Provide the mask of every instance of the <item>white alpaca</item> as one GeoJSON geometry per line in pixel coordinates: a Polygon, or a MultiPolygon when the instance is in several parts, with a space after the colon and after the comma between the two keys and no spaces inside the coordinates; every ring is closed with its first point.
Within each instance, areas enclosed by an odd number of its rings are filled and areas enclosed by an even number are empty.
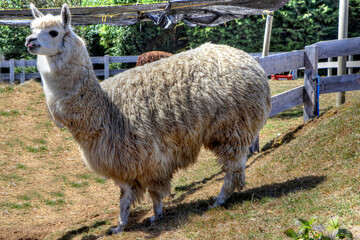
{"type": "Polygon", "coordinates": [[[28,36],[25,43],[30,53],[38,55],[38,68],[42,77],[47,104],[53,118],[67,127],[78,144],[85,164],[99,175],[111,178],[121,189],[119,226],[111,230],[116,233],[122,231],[128,220],[131,203],[142,198],[144,192],[148,190],[153,201],[155,215],[152,220],[158,219],[162,213],[161,199],[172,190],[170,183],[173,174],[180,168],[184,168],[194,163],[202,145],[215,153],[226,174],[223,186],[213,206],[219,206],[227,200],[236,188],[240,191],[245,185],[245,167],[247,150],[264,124],[270,111],[270,93],[266,75],[257,62],[250,56],[242,51],[224,45],[205,44],[198,48],[129,70],[100,83],[94,74],[91,62],[84,43],[70,28],[70,12],[68,6],[64,4],[60,16],[43,15],[31,4],[34,17],[32,24],[32,35],[28,36]]]}

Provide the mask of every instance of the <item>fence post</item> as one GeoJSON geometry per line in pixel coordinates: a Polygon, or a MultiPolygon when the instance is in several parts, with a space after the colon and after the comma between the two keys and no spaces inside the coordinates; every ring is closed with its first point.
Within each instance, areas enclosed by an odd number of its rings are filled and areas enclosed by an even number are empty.
{"type": "Polygon", "coordinates": [[[105,55],[104,58],[104,80],[108,78],[109,78],[109,55],[105,55]]]}
{"type": "MultiPolygon", "coordinates": [[[[339,10],[338,31],[338,39],[346,39],[348,35],[348,24],[349,0],[339,0],[339,10]]],[[[337,75],[346,75],[346,61],[347,57],[345,56],[339,56],[338,59],[338,66],[337,75]]],[[[336,106],[340,106],[340,105],[345,103],[346,97],[345,92],[338,92],[337,95],[336,106]]]]}
{"type": "MultiPolygon", "coordinates": [[[[349,54],[348,59],[350,65],[353,60],[353,56],[351,55],[350,55],[349,54]]],[[[353,74],[353,68],[351,67],[348,68],[348,73],[349,75],[353,74]]]]}
{"type": "MultiPolygon", "coordinates": [[[[260,152],[259,139],[259,135],[258,135],[250,147],[249,150],[250,155],[254,154],[256,152],[260,152]]],[[[259,64],[259,57],[254,57],[254,58],[259,64]]]]}
{"type": "Polygon", "coordinates": [[[20,65],[22,69],[22,72],[20,78],[20,83],[24,83],[25,81],[25,66],[26,68],[25,64],[25,60],[23,59],[20,60],[20,65]]]}
{"type": "Polygon", "coordinates": [[[296,70],[293,70],[293,74],[291,75],[293,75],[292,80],[297,80],[298,78],[298,69],[294,69],[296,70]]]}
{"type": "MultiPolygon", "coordinates": [[[[328,68],[327,71],[327,75],[328,77],[332,76],[332,68],[328,68]]],[[[331,63],[332,62],[332,58],[328,58],[328,62],[331,63]]]]}
{"type": "Polygon", "coordinates": [[[15,63],[14,59],[10,59],[9,64],[9,66],[10,70],[9,68],[10,74],[9,74],[10,76],[10,84],[12,85],[14,84],[15,76],[15,63]]]}
{"type": "Polygon", "coordinates": [[[305,67],[304,84],[304,121],[306,121],[316,116],[316,101],[315,97],[316,89],[316,85],[315,78],[318,73],[318,46],[316,45],[312,45],[310,46],[306,46],[305,49],[305,54],[304,63],[305,67]]]}
{"type": "Polygon", "coordinates": [[[0,82],[2,82],[2,62],[4,59],[2,55],[0,55],[0,82]]]}

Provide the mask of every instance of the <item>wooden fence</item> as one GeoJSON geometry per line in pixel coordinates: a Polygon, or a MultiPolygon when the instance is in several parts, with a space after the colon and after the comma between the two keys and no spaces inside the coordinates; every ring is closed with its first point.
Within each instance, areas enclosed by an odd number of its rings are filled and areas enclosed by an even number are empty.
{"type": "Polygon", "coordinates": [[[316,116],[317,113],[316,104],[318,102],[317,89],[319,94],[349,91],[360,90],[360,74],[355,74],[339,76],[323,77],[318,76],[319,59],[331,58],[333,57],[355,55],[360,54],[360,37],[353,38],[341,40],[325,41],[308,46],[303,50],[280,54],[258,59],[267,74],[271,74],[281,72],[285,72],[294,69],[305,68],[304,81],[304,85],[272,97],[272,108],[270,116],[273,116],[292,107],[304,103],[304,119],[305,121],[316,116]]]}
{"type": "MultiPolygon", "coordinates": [[[[341,40],[324,41],[306,47],[305,50],[300,50],[291,52],[275,54],[265,57],[258,57],[254,53],[254,58],[258,61],[268,75],[291,71],[297,69],[305,69],[304,85],[272,97],[272,108],[270,117],[288,109],[303,103],[304,105],[304,120],[315,117],[317,113],[316,104],[318,102],[317,89],[320,94],[327,93],[360,90],[360,74],[355,74],[340,76],[323,77],[317,78],[319,68],[323,63],[319,63],[319,59],[323,59],[341,56],[357,55],[360,54],[360,37],[341,40]]],[[[10,73],[4,74],[0,74],[0,80],[6,80],[13,84],[15,79],[20,79],[20,83],[35,77],[40,78],[40,73],[25,73],[25,67],[36,66],[36,60],[20,60],[16,61],[12,59],[8,61],[0,61],[0,68],[10,68],[10,73]],[[15,73],[15,67],[21,67],[21,73],[15,73]]],[[[109,69],[109,63],[135,63],[138,56],[125,56],[115,57],[107,55],[103,57],[91,57],[93,64],[104,64],[104,70],[95,70],[96,76],[104,76],[105,79],[112,75],[116,74],[126,69],[109,69]]],[[[349,62],[348,67],[359,67],[358,62],[353,63],[349,62]]]]}
{"type": "MultiPolygon", "coordinates": [[[[12,85],[16,79],[19,79],[22,84],[25,80],[35,78],[40,78],[40,72],[32,73],[26,73],[26,67],[36,67],[36,60],[23,60],[25,59],[17,60],[12,59],[5,61],[0,61],[0,82],[8,82],[12,85]],[[9,73],[1,73],[1,68],[9,68],[9,73]],[[20,73],[16,73],[15,67],[19,67],[20,73]]],[[[96,76],[104,76],[104,80],[105,79],[118,73],[125,71],[127,69],[110,69],[110,63],[136,63],[138,56],[112,56],[106,55],[102,57],[91,57],[92,64],[103,64],[105,68],[101,69],[95,69],[96,76]]]]}

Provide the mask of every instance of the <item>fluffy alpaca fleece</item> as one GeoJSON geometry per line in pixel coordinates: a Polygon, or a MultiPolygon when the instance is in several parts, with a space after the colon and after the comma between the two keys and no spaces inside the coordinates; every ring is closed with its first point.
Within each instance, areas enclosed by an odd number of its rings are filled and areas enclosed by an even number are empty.
{"type": "Polygon", "coordinates": [[[172,56],[173,54],[161,51],[150,51],[152,52],[148,52],[141,54],[138,58],[138,59],[136,63],[136,66],[141,66],[147,63],[153,62],[159,60],[163,58],[166,58],[172,56]]]}
{"type": "Polygon", "coordinates": [[[93,171],[102,176],[112,178],[121,189],[119,226],[111,231],[118,234],[127,223],[131,203],[142,198],[144,192],[148,190],[153,201],[155,216],[152,221],[158,219],[162,213],[161,198],[170,193],[170,181],[175,172],[194,163],[202,146],[215,153],[226,174],[223,186],[214,206],[222,205],[230,196],[236,187],[239,190],[245,186],[245,166],[247,150],[267,119],[270,109],[270,92],[265,73],[254,59],[244,52],[228,46],[207,43],[198,48],[129,70],[99,83],[93,71],[92,65],[84,43],[71,29],[69,8],[64,4],[60,17],[43,16],[33,5],[32,9],[35,19],[32,24],[33,32],[27,39],[26,45],[31,53],[38,55],[38,67],[42,77],[47,104],[53,117],[67,127],[78,144],[85,164],[93,171]],[[57,37],[49,36],[52,31],[58,31],[57,37]],[[47,26],[50,17],[53,21],[47,26]]]}

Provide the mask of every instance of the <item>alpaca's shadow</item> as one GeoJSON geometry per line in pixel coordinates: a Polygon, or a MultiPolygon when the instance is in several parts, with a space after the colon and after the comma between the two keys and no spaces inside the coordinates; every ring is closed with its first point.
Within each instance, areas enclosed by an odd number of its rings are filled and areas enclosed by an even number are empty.
{"type": "MultiPolygon", "coordinates": [[[[149,238],[153,238],[160,235],[163,231],[170,231],[175,229],[187,222],[190,215],[202,215],[207,212],[213,203],[213,199],[209,199],[205,200],[198,200],[186,203],[181,203],[164,208],[164,218],[154,224],[150,224],[147,218],[141,222],[133,222],[127,227],[126,231],[141,231],[147,233],[149,238]]],[[[251,189],[238,193],[234,193],[224,206],[224,208],[228,208],[233,205],[242,203],[245,201],[249,201],[260,200],[264,198],[279,198],[293,192],[308,190],[314,188],[320,184],[325,180],[325,176],[308,176],[286,181],[281,183],[275,183],[251,189]]]]}
{"type": "MultiPolygon", "coordinates": [[[[131,212],[128,226],[125,229],[125,231],[134,232],[138,231],[146,233],[148,238],[153,238],[159,236],[164,232],[174,230],[186,223],[190,215],[201,215],[205,214],[213,203],[213,199],[206,199],[183,203],[182,204],[180,198],[170,201],[164,209],[164,213],[162,219],[153,224],[150,223],[149,219],[141,220],[148,214],[150,210],[135,210],[131,212]]],[[[266,198],[279,198],[293,192],[313,189],[325,180],[325,176],[306,176],[283,182],[265,185],[260,187],[254,188],[238,193],[234,193],[224,206],[225,209],[237,204],[240,204],[246,201],[254,201],[266,198]]],[[[107,223],[104,221],[100,221],[91,226],[85,226],[75,230],[67,232],[64,236],[59,239],[63,240],[69,240],[79,235],[89,232],[90,229],[100,227],[107,223]]],[[[190,191],[179,197],[184,199],[190,194],[198,190],[200,186],[196,186],[204,181],[206,182],[220,174],[221,172],[196,183],[195,183],[181,187],[190,191]]],[[[91,235],[86,235],[82,237],[82,240],[93,240],[103,237],[105,234],[99,236],[91,235]]]]}

